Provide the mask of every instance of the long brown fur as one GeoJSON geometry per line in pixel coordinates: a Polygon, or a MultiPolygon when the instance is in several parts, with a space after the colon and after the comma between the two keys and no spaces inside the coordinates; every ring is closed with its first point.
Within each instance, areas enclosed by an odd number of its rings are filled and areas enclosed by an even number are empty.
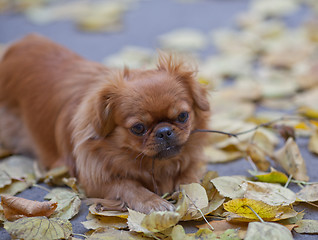
{"type": "Polygon", "coordinates": [[[160,53],[157,68],[152,70],[125,70],[110,69],[100,64],[86,60],[72,52],[43,37],[36,35],[29,35],[11,46],[4,55],[0,65],[0,140],[4,146],[19,154],[26,154],[36,157],[47,168],[66,164],[77,178],[89,197],[104,199],[104,203],[111,209],[123,209],[127,207],[146,213],[156,210],[173,210],[173,206],[158,195],[176,190],[179,185],[199,181],[204,156],[201,149],[205,141],[201,134],[190,134],[195,129],[205,129],[209,114],[209,106],[206,96],[206,91],[195,81],[195,70],[183,61],[172,55],[160,53]],[[156,134],[158,130],[169,126],[175,135],[174,143],[182,148],[178,151],[165,157],[158,157],[162,151],[170,152],[159,144],[156,134]],[[137,123],[143,123],[147,128],[147,132],[141,136],[134,134],[131,129],[137,123]],[[189,112],[189,119],[184,123],[177,120],[180,112],[189,112]]]}

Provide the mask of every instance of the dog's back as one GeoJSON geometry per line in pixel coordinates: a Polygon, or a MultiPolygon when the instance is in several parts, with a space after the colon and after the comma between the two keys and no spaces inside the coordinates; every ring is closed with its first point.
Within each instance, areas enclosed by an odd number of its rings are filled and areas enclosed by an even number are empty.
{"type": "Polygon", "coordinates": [[[96,75],[107,70],[102,66],[92,62],[85,61],[79,56],[65,48],[43,37],[33,34],[27,36],[10,47],[3,56],[0,66],[0,139],[5,145],[16,153],[28,154],[40,158],[41,162],[47,167],[51,167],[59,160],[68,156],[63,156],[69,151],[70,139],[70,128],[64,124],[70,122],[72,113],[88,88],[95,81],[96,75]]]}

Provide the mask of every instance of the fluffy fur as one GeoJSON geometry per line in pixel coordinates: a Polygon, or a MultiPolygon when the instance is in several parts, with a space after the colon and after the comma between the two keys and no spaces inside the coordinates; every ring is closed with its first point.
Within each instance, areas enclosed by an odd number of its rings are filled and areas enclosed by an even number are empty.
{"type": "Polygon", "coordinates": [[[123,209],[127,207],[146,213],[156,210],[173,210],[173,206],[157,195],[176,190],[179,185],[199,181],[201,168],[204,157],[202,150],[204,139],[201,134],[190,134],[194,129],[205,128],[209,114],[209,106],[206,96],[206,91],[195,81],[195,71],[183,61],[171,55],[161,53],[158,60],[157,68],[152,70],[122,70],[110,69],[100,64],[86,60],[72,52],[43,37],[36,35],[29,35],[11,46],[4,55],[0,65],[0,139],[3,145],[16,153],[34,156],[48,169],[65,163],[77,178],[89,197],[104,199],[103,203],[111,209],[123,209]]]}

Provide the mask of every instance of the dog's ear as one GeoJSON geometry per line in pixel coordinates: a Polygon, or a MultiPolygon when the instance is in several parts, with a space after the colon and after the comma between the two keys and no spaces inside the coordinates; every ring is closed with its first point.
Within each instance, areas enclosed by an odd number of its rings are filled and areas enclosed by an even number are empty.
{"type": "Polygon", "coordinates": [[[205,111],[209,111],[210,107],[207,98],[207,93],[206,89],[202,87],[196,79],[196,75],[197,71],[196,65],[194,63],[190,64],[184,60],[184,58],[175,54],[170,54],[162,52],[159,52],[158,64],[157,66],[158,70],[166,71],[174,75],[178,81],[182,82],[183,85],[184,83],[191,94],[195,104],[200,110],[205,111]]]}
{"type": "Polygon", "coordinates": [[[116,103],[119,98],[120,89],[123,87],[124,78],[127,73],[128,75],[128,71],[126,68],[123,72],[119,72],[110,73],[106,82],[100,86],[98,88],[93,97],[94,99],[94,103],[92,106],[93,116],[94,114],[92,124],[97,134],[102,137],[105,137],[111,133],[116,126],[114,117],[115,113],[116,103]]]}

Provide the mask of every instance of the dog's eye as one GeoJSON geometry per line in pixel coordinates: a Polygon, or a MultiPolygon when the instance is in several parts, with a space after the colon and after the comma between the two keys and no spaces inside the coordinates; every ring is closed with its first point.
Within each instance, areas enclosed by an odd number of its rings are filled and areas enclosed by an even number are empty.
{"type": "Polygon", "coordinates": [[[143,135],[146,131],[146,127],[141,123],[138,123],[136,124],[130,129],[132,133],[138,136],[139,136],[143,135]]]}
{"type": "Polygon", "coordinates": [[[189,115],[188,112],[183,112],[179,114],[177,120],[179,121],[177,122],[185,123],[188,119],[189,115]]]}

